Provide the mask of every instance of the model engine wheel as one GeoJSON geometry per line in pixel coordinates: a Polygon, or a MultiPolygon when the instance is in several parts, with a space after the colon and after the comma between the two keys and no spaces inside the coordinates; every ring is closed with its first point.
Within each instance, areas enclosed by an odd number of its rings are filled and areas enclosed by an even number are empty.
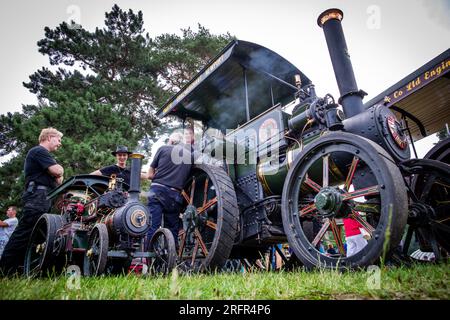
{"type": "Polygon", "coordinates": [[[86,251],[84,259],[83,271],[84,275],[89,276],[96,276],[100,275],[104,273],[107,261],[108,249],[109,242],[107,229],[106,224],[100,223],[95,225],[91,231],[89,238],[87,251],[86,251]]]}
{"type": "Polygon", "coordinates": [[[336,268],[354,268],[367,266],[373,263],[382,256],[384,250],[388,251],[398,245],[406,223],[408,210],[406,189],[401,173],[390,156],[381,147],[366,139],[352,134],[339,132],[327,134],[306,147],[291,166],[284,184],[282,199],[282,215],[284,228],[290,245],[297,257],[309,268],[315,267],[336,268]],[[360,233],[365,234],[365,239],[358,236],[358,247],[347,254],[344,244],[350,245],[356,243],[354,236],[360,233]],[[335,248],[326,253],[325,243],[335,248]]]}
{"type": "Polygon", "coordinates": [[[182,192],[185,202],[181,215],[182,221],[182,228],[179,234],[179,249],[178,253],[181,263],[187,268],[192,270],[219,269],[223,267],[231,252],[237,232],[239,211],[233,183],[227,174],[223,169],[208,165],[202,164],[193,166],[191,179],[187,182],[182,192]]]}
{"type": "Polygon", "coordinates": [[[58,272],[62,266],[61,264],[62,257],[60,256],[54,255],[54,243],[57,236],[57,232],[63,225],[62,216],[51,214],[43,214],[38,220],[32,231],[25,257],[24,271],[26,276],[30,277],[42,275],[46,272],[50,272],[54,267],[54,271],[58,272]]]}
{"type": "Polygon", "coordinates": [[[166,275],[169,274],[176,265],[177,254],[175,245],[175,241],[173,235],[169,229],[163,228],[159,228],[155,233],[150,241],[149,250],[155,256],[150,260],[149,267],[149,271],[153,273],[166,275]]]}

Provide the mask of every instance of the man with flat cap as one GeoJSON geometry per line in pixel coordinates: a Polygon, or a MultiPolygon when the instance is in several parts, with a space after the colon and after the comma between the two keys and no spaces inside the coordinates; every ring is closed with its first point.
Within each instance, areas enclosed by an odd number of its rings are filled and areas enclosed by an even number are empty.
{"type": "Polygon", "coordinates": [[[130,184],[130,178],[131,174],[130,169],[126,167],[126,163],[129,156],[133,152],[129,152],[127,146],[119,145],[111,154],[116,157],[117,163],[113,165],[106,166],[102,168],[91,173],[93,175],[102,175],[110,177],[112,174],[116,174],[116,178],[122,178],[124,183],[128,185],[130,184]]]}

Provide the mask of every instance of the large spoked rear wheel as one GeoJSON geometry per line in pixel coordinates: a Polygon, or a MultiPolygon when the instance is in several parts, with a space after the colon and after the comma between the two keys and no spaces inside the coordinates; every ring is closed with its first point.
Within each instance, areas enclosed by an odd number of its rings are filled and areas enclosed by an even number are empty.
{"type": "Polygon", "coordinates": [[[182,229],[179,234],[179,249],[178,253],[181,264],[186,268],[196,271],[218,269],[222,268],[230,255],[237,233],[239,212],[233,183],[225,171],[219,167],[203,164],[193,166],[191,177],[182,192],[185,201],[182,213],[182,229]]]}
{"type": "Polygon", "coordinates": [[[100,223],[95,225],[91,232],[89,237],[88,246],[84,259],[83,273],[87,276],[96,276],[100,275],[104,273],[107,261],[108,249],[108,234],[106,224],[100,223]]]}
{"type": "Polygon", "coordinates": [[[323,136],[306,147],[294,162],[288,173],[284,186],[282,200],[282,214],[284,227],[289,243],[295,254],[308,268],[316,267],[335,268],[339,269],[365,267],[377,261],[382,255],[398,245],[406,223],[408,210],[406,189],[401,173],[390,156],[376,144],[364,138],[352,134],[339,132],[323,136]]]}
{"type": "Polygon", "coordinates": [[[24,271],[26,276],[30,277],[39,276],[52,271],[59,272],[61,267],[61,257],[54,253],[54,242],[57,236],[57,231],[62,228],[63,222],[61,216],[52,214],[43,214],[38,220],[32,231],[25,257],[24,271]]]}
{"type": "Polygon", "coordinates": [[[149,269],[150,273],[166,275],[170,273],[176,265],[177,254],[175,245],[175,241],[172,233],[169,229],[163,228],[159,228],[155,233],[150,241],[149,247],[149,251],[153,254],[153,258],[150,260],[149,269]]]}

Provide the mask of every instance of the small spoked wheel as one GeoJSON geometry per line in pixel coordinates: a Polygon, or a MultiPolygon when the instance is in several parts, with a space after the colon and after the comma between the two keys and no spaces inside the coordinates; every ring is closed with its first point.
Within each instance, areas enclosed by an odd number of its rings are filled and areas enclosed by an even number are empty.
{"type": "Polygon", "coordinates": [[[31,277],[43,275],[46,272],[52,271],[52,268],[57,268],[59,269],[54,271],[60,271],[59,268],[60,257],[54,254],[54,243],[57,236],[57,232],[63,225],[62,216],[51,214],[43,214],[38,220],[32,231],[29,241],[25,257],[24,271],[26,276],[31,277]]]}
{"type": "Polygon", "coordinates": [[[181,213],[182,221],[182,228],[179,234],[179,248],[178,253],[181,265],[184,269],[196,271],[218,269],[224,266],[231,252],[237,232],[238,220],[239,213],[235,191],[231,179],[223,169],[208,164],[195,165],[192,171],[192,177],[187,183],[182,192],[184,199],[184,205],[181,213]]]}
{"type": "Polygon", "coordinates": [[[84,257],[83,271],[84,275],[89,276],[96,276],[100,275],[104,273],[107,261],[108,251],[108,234],[106,224],[100,223],[94,226],[90,233],[87,250],[84,257]]]}
{"type": "Polygon", "coordinates": [[[149,271],[156,274],[161,274],[165,275],[169,274],[176,265],[177,254],[175,245],[175,241],[172,233],[169,229],[163,228],[159,228],[152,237],[150,241],[149,247],[149,251],[153,254],[153,258],[149,260],[149,271]]]}
{"type": "Polygon", "coordinates": [[[352,134],[339,132],[327,134],[309,145],[302,151],[289,170],[283,189],[282,208],[283,225],[291,247],[296,255],[306,267],[345,268],[354,268],[367,266],[378,260],[382,255],[398,245],[406,222],[408,210],[406,189],[401,173],[390,156],[376,144],[364,138],[352,134]]]}

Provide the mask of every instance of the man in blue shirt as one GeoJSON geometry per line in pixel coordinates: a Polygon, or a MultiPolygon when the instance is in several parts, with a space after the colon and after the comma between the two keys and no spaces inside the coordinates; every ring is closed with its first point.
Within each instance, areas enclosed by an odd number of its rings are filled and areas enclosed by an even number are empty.
{"type": "Polygon", "coordinates": [[[13,206],[10,206],[7,210],[6,214],[8,218],[3,221],[0,221],[0,258],[6,245],[9,240],[10,237],[16,227],[18,223],[18,219],[16,217],[17,211],[17,207],[13,206]]]}

